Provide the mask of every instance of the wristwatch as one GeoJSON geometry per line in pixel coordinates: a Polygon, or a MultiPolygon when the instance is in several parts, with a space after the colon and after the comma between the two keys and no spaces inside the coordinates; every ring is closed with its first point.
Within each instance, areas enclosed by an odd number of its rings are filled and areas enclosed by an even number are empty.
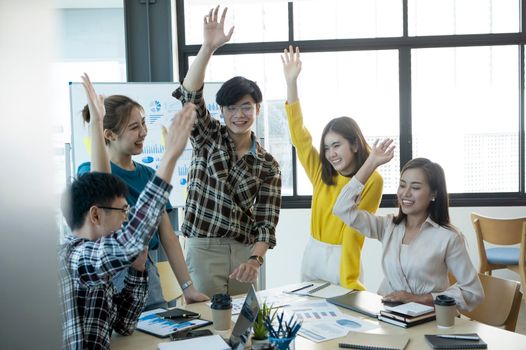
{"type": "Polygon", "coordinates": [[[193,283],[191,280],[189,280],[187,281],[181,285],[181,288],[183,291],[194,284],[193,283]]]}
{"type": "Polygon", "coordinates": [[[257,255],[253,255],[249,257],[249,260],[256,260],[259,264],[260,266],[263,265],[264,261],[264,258],[261,256],[257,255]]]}

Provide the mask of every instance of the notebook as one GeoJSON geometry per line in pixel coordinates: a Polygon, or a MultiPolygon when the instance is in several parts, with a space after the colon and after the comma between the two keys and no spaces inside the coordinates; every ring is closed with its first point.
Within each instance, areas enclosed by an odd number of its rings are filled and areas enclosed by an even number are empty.
{"type": "Polygon", "coordinates": [[[385,309],[399,314],[403,314],[409,316],[414,317],[430,313],[434,311],[434,307],[414,302],[410,302],[396,306],[384,306],[385,309]]]}
{"type": "Polygon", "coordinates": [[[409,341],[409,337],[407,335],[399,334],[398,335],[392,334],[387,335],[385,334],[377,334],[353,332],[352,331],[344,338],[339,343],[339,348],[375,350],[404,350],[409,341]]]}
{"type": "Polygon", "coordinates": [[[435,316],[428,317],[413,321],[414,322],[408,322],[395,319],[380,314],[378,317],[378,320],[395,325],[401,327],[405,328],[409,328],[420,324],[429,322],[435,320],[435,316]]]}
{"type": "Polygon", "coordinates": [[[343,295],[353,291],[338,285],[331,284],[330,282],[320,281],[312,281],[294,285],[293,287],[283,291],[285,293],[289,294],[293,294],[303,296],[310,296],[322,298],[330,298],[343,295]]]}
{"type": "Polygon", "coordinates": [[[433,321],[436,317],[436,316],[435,312],[413,317],[395,313],[393,312],[381,310],[380,313],[379,317],[382,316],[390,318],[396,320],[408,323],[412,323],[424,320],[429,321],[433,321]]]}
{"type": "MultiPolygon", "coordinates": [[[[434,349],[486,349],[487,345],[482,339],[476,340],[451,339],[449,338],[441,338],[436,335],[425,335],[425,338],[429,345],[434,349]]],[[[478,336],[477,333],[464,333],[462,334],[453,334],[456,336],[478,336]]]]}
{"type": "Polygon", "coordinates": [[[384,307],[384,305],[382,302],[382,296],[366,291],[352,291],[352,292],[339,296],[327,299],[328,302],[338,306],[352,310],[366,315],[372,317],[376,318],[384,307]]]}

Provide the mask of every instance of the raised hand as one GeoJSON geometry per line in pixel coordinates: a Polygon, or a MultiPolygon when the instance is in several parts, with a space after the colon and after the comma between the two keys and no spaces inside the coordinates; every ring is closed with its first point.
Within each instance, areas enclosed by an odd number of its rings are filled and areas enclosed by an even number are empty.
{"type": "Polygon", "coordinates": [[[374,143],[369,156],[373,162],[376,167],[386,163],[390,161],[394,156],[394,151],[395,145],[393,145],[393,140],[389,138],[379,142],[378,138],[374,143]]]}
{"type": "Polygon", "coordinates": [[[85,72],[81,77],[83,86],[85,90],[88,100],[88,104],[90,115],[90,123],[95,122],[102,122],[105,114],[104,98],[102,95],[98,95],[95,90],[92,84],[88,75],[85,72]]]}
{"type": "Polygon", "coordinates": [[[284,53],[280,56],[283,64],[283,70],[285,78],[288,83],[296,81],[301,71],[302,63],[300,59],[300,54],[299,47],[296,47],[295,52],[294,51],[292,45],[290,45],[288,50],[284,48],[284,53]]]}
{"type": "Polygon", "coordinates": [[[203,45],[213,51],[220,47],[230,40],[234,30],[234,27],[232,26],[227,34],[225,34],[224,29],[224,24],[228,8],[224,9],[220,18],[218,16],[219,8],[219,4],[215,9],[211,9],[208,14],[204,18],[204,40],[203,45]]]}
{"type": "Polygon", "coordinates": [[[166,152],[168,156],[178,158],[184,150],[196,119],[196,114],[195,105],[191,103],[186,103],[181,111],[176,114],[172,120],[172,122],[168,130],[163,126],[163,135],[165,143],[166,152]]]}

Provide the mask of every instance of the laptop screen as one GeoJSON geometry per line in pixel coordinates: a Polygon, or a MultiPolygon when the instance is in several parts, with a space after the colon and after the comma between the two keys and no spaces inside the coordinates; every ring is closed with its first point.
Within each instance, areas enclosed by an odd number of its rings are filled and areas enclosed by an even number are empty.
{"type": "Polygon", "coordinates": [[[229,340],[230,345],[233,349],[238,348],[243,349],[243,347],[246,343],[250,334],[250,328],[254,322],[257,316],[259,309],[259,305],[254,287],[255,286],[251,285],[244,302],[240,313],[232,331],[231,336],[229,340]]]}

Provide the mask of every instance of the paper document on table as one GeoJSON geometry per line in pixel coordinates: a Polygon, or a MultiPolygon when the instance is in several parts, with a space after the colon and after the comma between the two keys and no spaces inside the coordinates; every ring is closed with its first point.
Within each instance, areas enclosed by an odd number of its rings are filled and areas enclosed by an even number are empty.
{"type": "Polygon", "coordinates": [[[352,289],[348,289],[341,286],[332,284],[328,282],[320,281],[314,281],[310,282],[306,282],[288,287],[283,292],[288,294],[292,294],[306,296],[310,296],[322,298],[330,298],[346,294],[352,291],[352,289]]]}
{"type": "MultiPolygon", "coordinates": [[[[282,292],[281,288],[276,288],[262,291],[256,293],[259,303],[265,303],[269,306],[276,308],[292,304],[298,302],[307,301],[308,298],[290,294],[286,294],[282,292]]],[[[232,315],[236,315],[240,313],[244,300],[244,298],[237,298],[232,300],[232,315]]],[[[208,303],[209,305],[212,303],[208,303]]]]}
{"type": "Polygon", "coordinates": [[[298,333],[301,336],[315,342],[320,342],[345,336],[350,331],[363,332],[378,328],[380,327],[372,322],[367,320],[361,319],[348,315],[342,315],[342,316],[332,320],[328,320],[313,322],[303,323],[302,327],[298,333]]]}
{"type": "Polygon", "coordinates": [[[205,336],[183,340],[178,341],[174,341],[166,343],[162,343],[158,344],[159,350],[193,350],[197,349],[218,350],[227,350],[231,349],[229,345],[218,335],[213,335],[209,336],[205,336]]]}
{"type": "Polygon", "coordinates": [[[300,321],[305,323],[306,322],[329,320],[336,319],[344,315],[335,305],[330,304],[323,300],[313,300],[309,301],[287,306],[284,310],[287,316],[290,317],[293,315],[300,321]]]}

